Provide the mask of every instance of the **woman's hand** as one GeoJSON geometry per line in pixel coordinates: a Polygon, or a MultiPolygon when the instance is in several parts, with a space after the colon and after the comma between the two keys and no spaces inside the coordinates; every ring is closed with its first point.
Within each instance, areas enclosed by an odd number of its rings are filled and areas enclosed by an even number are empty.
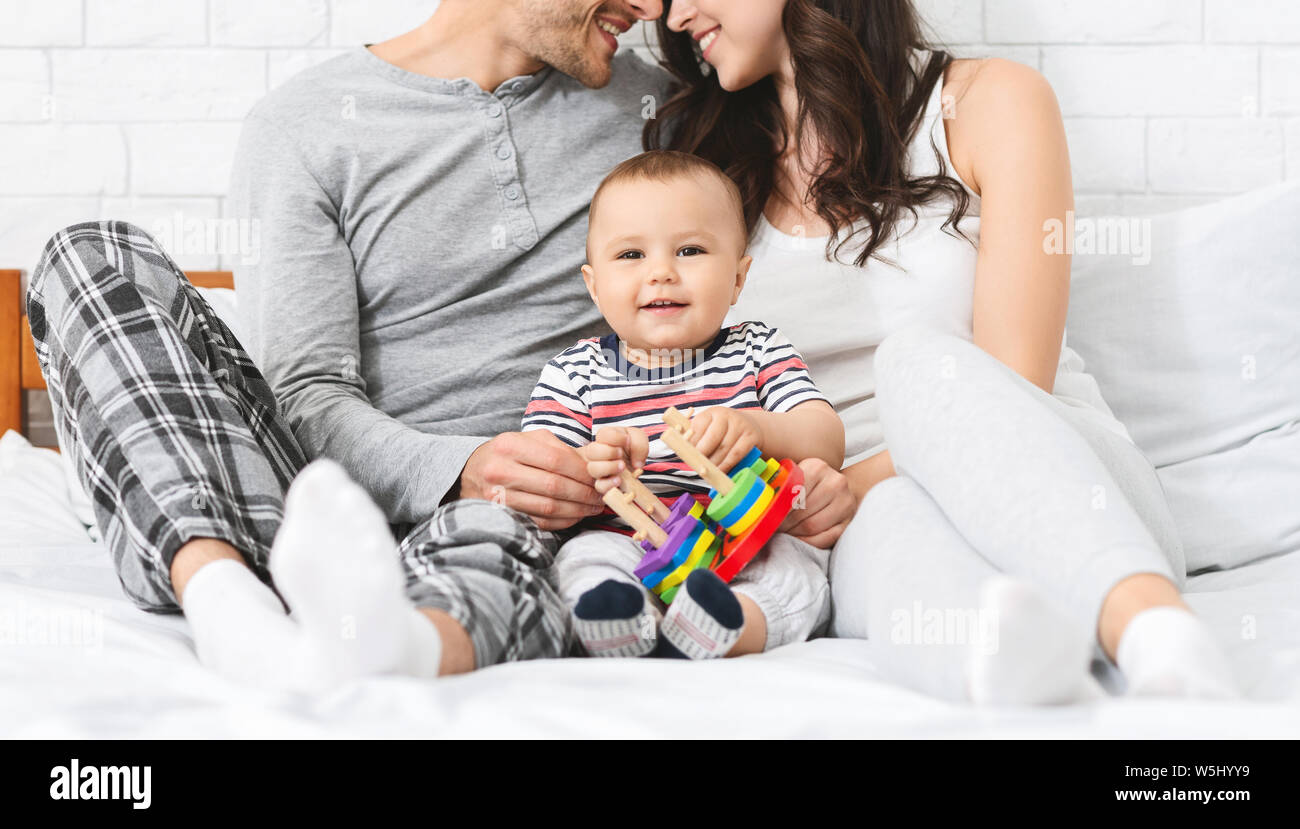
{"type": "Polygon", "coordinates": [[[764,432],[760,421],[743,410],[729,408],[725,406],[711,406],[693,417],[690,422],[691,441],[698,450],[725,473],[730,474],[732,467],[739,463],[752,448],[764,446],[764,432]]]}
{"type": "Polygon", "coordinates": [[[778,530],[801,539],[817,548],[828,549],[834,545],[856,513],[857,501],[850,489],[847,477],[818,458],[811,458],[798,463],[804,474],[804,491],[796,496],[795,506],[778,530]]]}
{"type": "Polygon", "coordinates": [[[595,441],[579,449],[579,453],[587,463],[587,472],[593,478],[596,491],[602,494],[620,484],[620,472],[625,469],[635,472],[643,467],[648,456],[648,439],[641,429],[634,427],[604,426],[596,433],[595,441]]]}

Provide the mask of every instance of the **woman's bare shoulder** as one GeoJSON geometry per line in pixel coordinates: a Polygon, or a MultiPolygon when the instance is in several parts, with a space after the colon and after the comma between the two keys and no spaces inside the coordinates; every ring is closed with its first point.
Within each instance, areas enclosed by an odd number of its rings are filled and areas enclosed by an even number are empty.
{"type": "Polygon", "coordinates": [[[1036,131],[1061,125],[1061,117],[1056,96],[1046,78],[1037,69],[1006,59],[955,59],[945,72],[943,92],[946,131],[951,159],[958,175],[977,190],[979,152],[995,151],[1002,142],[997,139],[1011,130],[1036,131]]]}
{"type": "Polygon", "coordinates": [[[945,71],[943,94],[958,102],[970,96],[986,96],[995,94],[999,97],[1010,97],[1018,99],[1050,92],[1051,88],[1045,77],[1037,70],[1027,65],[1003,58],[983,58],[979,59],[954,59],[945,71]]]}

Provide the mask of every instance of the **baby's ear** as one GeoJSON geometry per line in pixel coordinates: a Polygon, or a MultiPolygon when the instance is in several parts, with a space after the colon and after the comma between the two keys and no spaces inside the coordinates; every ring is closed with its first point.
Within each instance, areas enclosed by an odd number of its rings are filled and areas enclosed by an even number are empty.
{"type": "Polygon", "coordinates": [[[600,304],[595,286],[594,275],[594,271],[588,263],[581,266],[581,271],[585,285],[591,298],[598,308],[600,304]]]}
{"type": "Polygon", "coordinates": [[[751,256],[745,254],[738,263],[737,270],[735,288],[733,292],[732,305],[737,302],[746,282],[748,273],[753,260],[751,256]]]}

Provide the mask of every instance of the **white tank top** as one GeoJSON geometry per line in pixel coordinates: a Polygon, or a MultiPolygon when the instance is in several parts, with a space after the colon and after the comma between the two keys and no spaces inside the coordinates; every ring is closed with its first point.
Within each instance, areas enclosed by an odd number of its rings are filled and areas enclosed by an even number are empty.
{"type": "MultiPolygon", "coordinates": [[[[978,248],[940,228],[951,213],[947,199],[919,207],[915,226],[906,214],[892,240],[878,248],[878,254],[898,266],[872,259],[863,269],[853,265],[852,245],[839,257],[845,262],[829,262],[825,257],[827,238],[784,234],[762,217],[748,249],[754,260],[742,295],[727,321],[758,320],[782,330],[804,357],[812,377],[842,417],[846,430],[846,466],[885,450],[875,396],[874,351],[887,335],[916,322],[973,342],[973,296],[978,248]]],[[[1053,396],[1071,405],[1093,409],[1102,426],[1132,442],[1131,437],[1106,404],[1093,377],[1085,372],[1082,360],[1063,339],[1053,396]]],[[[957,178],[949,156],[943,114],[941,78],[935,85],[907,155],[911,176],[937,175],[938,166],[931,140],[943,158],[948,174],[957,178]]],[[[969,210],[958,227],[978,245],[980,226],[980,198],[962,181],[971,198],[969,210]]]]}

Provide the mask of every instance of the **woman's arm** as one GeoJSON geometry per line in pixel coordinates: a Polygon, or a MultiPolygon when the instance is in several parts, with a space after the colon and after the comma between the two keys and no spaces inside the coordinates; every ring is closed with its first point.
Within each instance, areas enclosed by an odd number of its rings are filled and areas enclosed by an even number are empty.
{"type": "Polygon", "coordinates": [[[952,66],[947,81],[956,102],[955,117],[945,122],[950,153],[956,171],[981,197],[981,230],[974,294],[973,337],[975,344],[1048,393],[1052,393],[1064,333],[1070,282],[1070,255],[1051,252],[1044,242],[1053,219],[1066,229],[1073,224],[1066,220],[1074,205],[1069,157],[1065,132],[1057,100],[1047,80],[1035,70],[1010,61],[996,59],[980,62],[962,61],[952,66]]]}
{"type": "Polygon", "coordinates": [[[869,490],[881,481],[896,474],[888,449],[843,469],[843,472],[847,479],[851,492],[859,504],[869,490]]]}
{"type": "MultiPolygon", "coordinates": [[[[981,196],[981,226],[974,295],[973,338],[976,345],[1051,394],[1059,361],[1069,295],[1070,256],[1046,252],[1044,224],[1054,218],[1067,227],[1066,214],[1073,209],[1071,173],[1064,129],[1055,95],[1046,80],[1036,70],[1008,61],[995,59],[986,61],[956,61],[947,73],[944,95],[956,101],[954,117],[944,121],[954,172],[981,196]]],[[[859,502],[876,483],[897,474],[887,449],[844,470],[852,492],[859,502]]]]}

